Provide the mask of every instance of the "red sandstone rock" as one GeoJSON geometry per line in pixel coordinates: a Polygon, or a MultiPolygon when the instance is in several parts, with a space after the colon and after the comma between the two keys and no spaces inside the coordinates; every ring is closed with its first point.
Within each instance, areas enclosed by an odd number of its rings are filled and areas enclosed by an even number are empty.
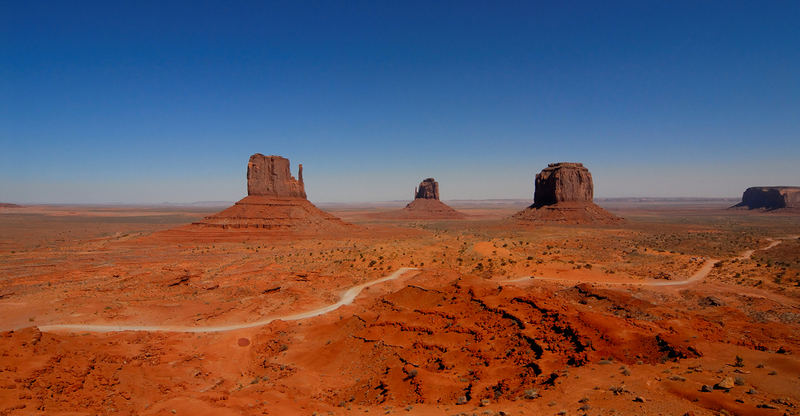
{"type": "Polygon", "coordinates": [[[278,156],[265,156],[261,154],[255,154],[250,157],[247,173],[248,196],[237,202],[233,206],[193,224],[192,228],[250,231],[270,231],[311,234],[355,228],[352,224],[347,223],[336,217],[319,209],[306,199],[301,164],[299,167],[298,180],[291,176],[288,159],[278,156]]]}
{"type": "Polygon", "coordinates": [[[439,184],[432,178],[427,178],[422,181],[419,186],[415,192],[415,199],[430,199],[439,200],[439,184]]]}
{"type": "Polygon", "coordinates": [[[538,207],[555,204],[561,202],[593,202],[593,185],[591,173],[580,163],[563,163],[553,163],[536,175],[535,182],[534,206],[538,207]]]}
{"type": "Polygon", "coordinates": [[[459,219],[467,217],[464,214],[450,207],[439,200],[439,184],[432,178],[427,178],[422,181],[417,189],[415,189],[415,199],[401,210],[382,213],[372,216],[380,218],[401,219],[459,219]]]}
{"type": "Polygon", "coordinates": [[[395,218],[412,219],[457,219],[464,218],[465,215],[448,206],[439,200],[439,183],[433,178],[426,178],[420,184],[415,193],[415,199],[402,210],[394,215],[395,218]]]}
{"type": "Polygon", "coordinates": [[[535,222],[577,224],[597,223],[606,224],[618,222],[622,220],[593,203],[593,183],[591,173],[580,163],[553,163],[536,175],[535,181],[534,204],[514,215],[514,219],[524,222],[535,222]]]}
{"type": "Polygon", "coordinates": [[[289,160],[280,156],[267,156],[257,153],[250,157],[247,170],[247,183],[248,195],[306,198],[306,194],[304,188],[301,163],[298,174],[299,180],[294,178],[291,174],[289,160]]]}
{"type": "Polygon", "coordinates": [[[743,192],[742,202],[734,207],[746,207],[750,209],[754,209],[763,208],[768,210],[788,208],[793,209],[800,208],[800,187],[790,186],[778,186],[774,187],[750,187],[743,192]]]}

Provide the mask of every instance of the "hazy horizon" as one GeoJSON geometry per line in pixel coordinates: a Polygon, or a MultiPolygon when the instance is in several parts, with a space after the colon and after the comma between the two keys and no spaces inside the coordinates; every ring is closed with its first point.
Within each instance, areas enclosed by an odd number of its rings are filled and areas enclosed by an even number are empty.
{"type": "Polygon", "coordinates": [[[445,4],[415,3],[207,3],[5,2],[0,11],[0,203],[182,203],[238,200],[246,194],[245,169],[250,153],[277,154],[291,159],[293,175],[302,162],[309,200],[326,203],[407,200],[421,179],[432,176],[440,183],[442,200],[532,199],[534,175],[551,162],[582,162],[593,174],[596,197],[696,197],[737,198],[749,186],[800,185],[800,3],[666,2],[575,2],[558,4],[461,2],[445,4]]]}

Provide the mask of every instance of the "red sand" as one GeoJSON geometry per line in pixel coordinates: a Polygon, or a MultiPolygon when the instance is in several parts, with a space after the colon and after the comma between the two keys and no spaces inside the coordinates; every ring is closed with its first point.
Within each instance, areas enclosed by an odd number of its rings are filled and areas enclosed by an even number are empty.
{"type": "Polygon", "coordinates": [[[190,225],[163,231],[202,213],[165,211],[161,216],[74,208],[75,215],[62,216],[63,209],[36,207],[36,214],[0,214],[0,329],[0,414],[328,414],[558,414],[716,414],[767,415],[794,414],[800,406],[800,321],[800,245],[794,237],[773,245],[769,240],[800,233],[797,217],[744,215],[729,211],[625,211],[626,223],[601,226],[553,226],[523,227],[502,218],[509,209],[475,208],[483,220],[418,223],[395,221],[395,227],[377,227],[366,222],[323,233],[265,232],[190,225]],[[38,331],[52,324],[174,325],[202,327],[254,322],[269,316],[286,316],[334,304],[346,289],[376,280],[406,265],[420,270],[365,288],[352,303],[313,318],[216,333],[38,331]],[[685,280],[712,258],[721,260],[704,279],[681,286],[649,286],[638,283],[685,280]],[[712,388],[729,377],[735,382],[731,388],[712,388]],[[740,253],[753,249],[752,258],[736,259],[740,253]]]}

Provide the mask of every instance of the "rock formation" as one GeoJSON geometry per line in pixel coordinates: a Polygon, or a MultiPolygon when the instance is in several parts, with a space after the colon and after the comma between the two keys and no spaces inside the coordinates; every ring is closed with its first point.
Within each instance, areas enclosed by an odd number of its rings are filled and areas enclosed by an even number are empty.
{"type": "Polygon", "coordinates": [[[432,178],[425,178],[414,191],[414,200],[408,204],[401,210],[377,214],[373,216],[382,218],[403,219],[458,219],[466,217],[463,213],[459,212],[445,204],[439,200],[439,184],[432,178]]]}
{"type": "Polygon", "coordinates": [[[299,165],[298,175],[299,179],[295,179],[290,172],[290,164],[288,159],[278,156],[267,156],[257,153],[250,157],[247,170],[247,185],[248,195],[270,196],[277,197],[289,197],[306,198],[306,194],[304,188],[302,170],[302,164],[299,165]]]}
{"type": "Polygon", "coordinates": [[[598,223],[602,224],[615,223],[622,220],[593,203],[593,183],[591,173],[580,163],[569,163],[563,162],[550,164],[535,177],[534,204],[514,215],[515,219],[524,222],[550,222],[576,224],[598,223]]]}
{"type": "Polygon", "coordinates": [[[749,209],[764,209],[768,210],[783,209],[800,209],[800,187],[792,186],[775,186],[771,187],[751,187],[745,190],[742,197],[742,201],[733,207],[745,207],[749,209]]]}
{"type": "Polygon", "coordinates": [[[233,206],[193,224],[193,228],[222,229],[236,229],[244,231],[277,231],[312,234],[324,231],[336,231],[355,226],[344,222],[338,218],[319,209],[307,200],[303,182],[302,165],[300,165],[297,179],[291,175],[289,159],[278,156],[265,156],[261,154],[255,154],[250,157],[247,169],[247,188],[248,196],[237,202],[233,206]]]}
{"type": "Polygon", "coordinates": [[[535,176],[534,206],[539,207],[556,204],[562,202],[593,202],[593,183],[591,173],[580,163],[552,163],[535,176]]]}
{"type": "Polygon", "coordinates": [[[439,184],[432,178],[425,178],[420,184],[417,189],[416,187],[414,199],[432,199],[439,200],[439,184]]]}

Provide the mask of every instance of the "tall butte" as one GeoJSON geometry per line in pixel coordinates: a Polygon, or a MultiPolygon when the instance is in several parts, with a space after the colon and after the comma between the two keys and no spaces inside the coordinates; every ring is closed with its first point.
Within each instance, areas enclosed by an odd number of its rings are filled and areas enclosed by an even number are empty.
{"type": "Polygon", "coordinates": [[[307,200],[304,187],[302,165],[299,166],[297,179],[291,175],[289,160],[280,156],[267,156],[257,153],[250,157],[247,168],[247,196],[221,212],[207,217],[191,226],[224,229],[238,229],[244,231],[278,231],[308,233],[315,233],[321,231],[334,231],[353,226],[330,214],[319,209],[307,200]]]}
{"type": "Polygon", "coordinates": [[[414,191],[414,200],[401,210],[387,215],[395,218],[412,219],[456,219],[465,218],[464,214],[450,207],[439,200],[439,183],[432,178],[425,178],[414,191]]]}
{"type": "Polygon", "coordinates": [[[621,218],[617,217],[593,203],[593,183],[591,173],[580,163],[571,163],[564,162],[550,164],[535,177],[534,204],[515,214],[513,218],[522,222],[532,222],[576,224],[589,224],[593,223],[608,224],[620,222],[621,218]]]}

